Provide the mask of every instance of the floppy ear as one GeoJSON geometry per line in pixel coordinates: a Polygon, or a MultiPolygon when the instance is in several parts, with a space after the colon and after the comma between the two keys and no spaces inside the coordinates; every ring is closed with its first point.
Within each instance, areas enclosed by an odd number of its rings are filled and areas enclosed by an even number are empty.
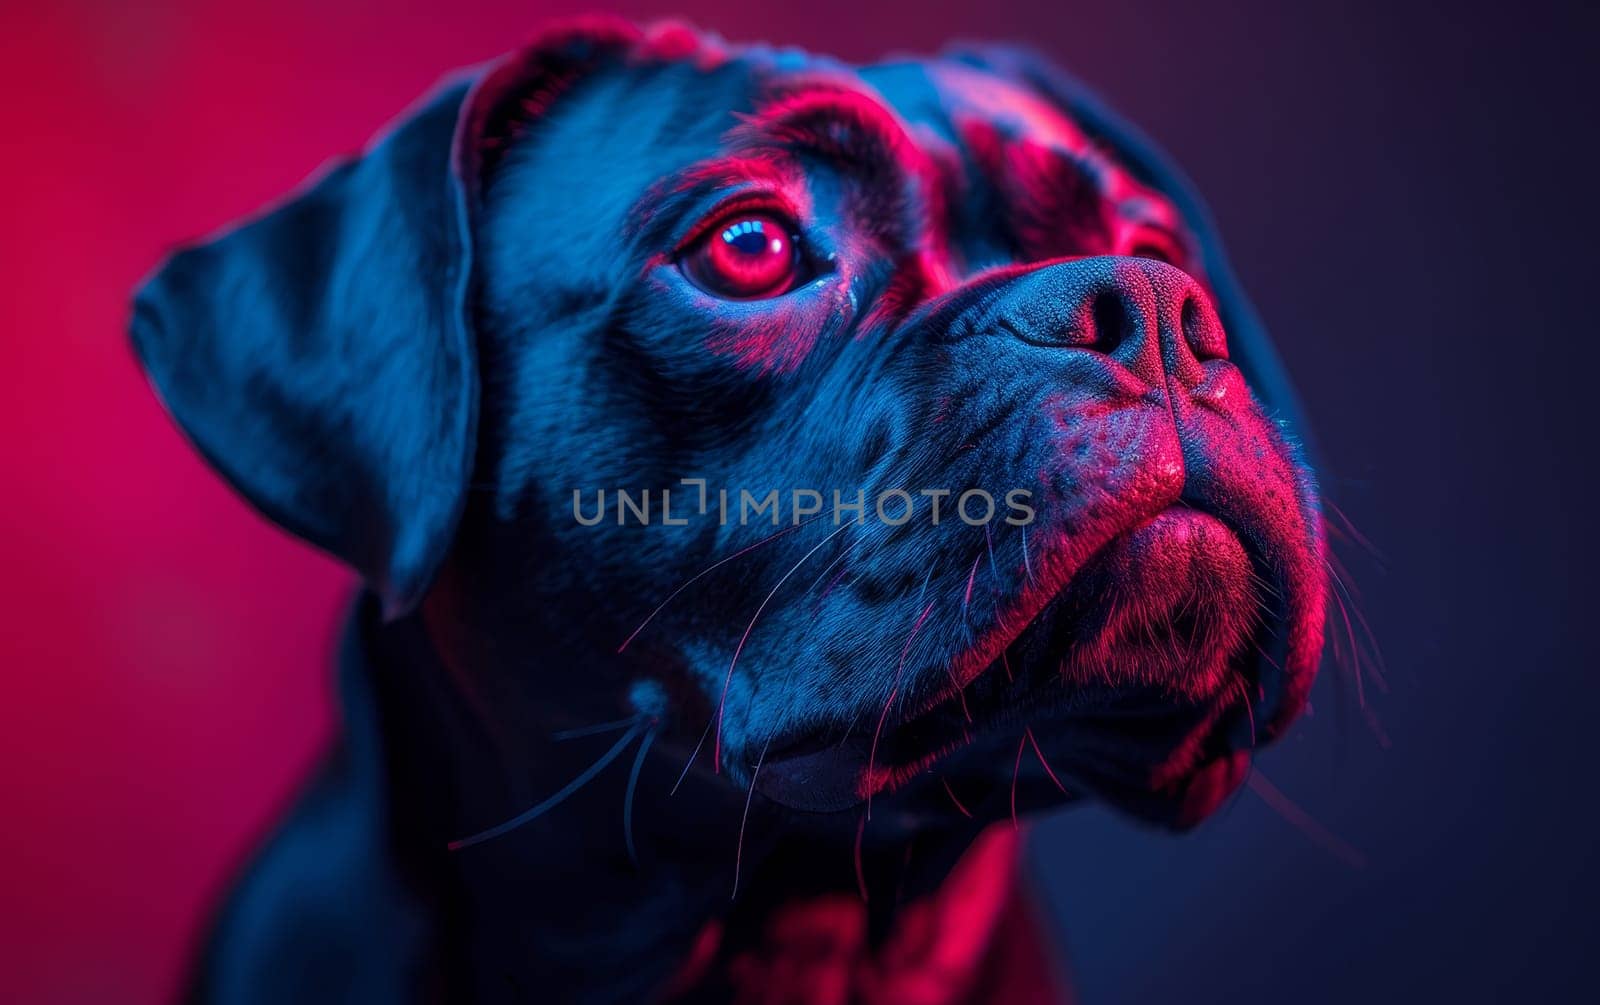
{"type": "Polygon", "coordinates": [[[1019,83],[1050,100],[1094,139],[1106,147],[1144,184],[1164,194],[1179,211],[1201,252],[1203,269],[1228,336],[1230,359],[1238,366],[1256,394],[1280,419],[1286,420],[1309,453],[1311,437],[1289,378],[1262,322],[1234,276],[1211,214],[1187,177],[1153,141],[1110,109],[1090,89],[1038,53],[1018,45],[968,44],[956,47],[946,54],[949,58],[1019,83]]]}
{"type": "Polygon", "coordinates": [[[471,255],[462,189],[451,166],[452,138],[466,85],[447,87],[357,159],[333,165],[298,193],[265,214],[173,255],[137,293],[130,325],[134,348],[168,411],[208,461],[256,508],[286,529],[352,565],[379,592],[390,616],[411,608],[425,590],[453,535],[472,465],[477,383],[473,338],[465,307],[471,255]]]}
{"type": "Polygon", "coordinates": [[[449,84],[402,119],[358,158],[336,163],[274,209],[170,257],[136,294],[130,328],[134,347],[167,410],[212,466],[267,518],[354,567],[378,593],[390,618],[410,611],[425,593],[454,537],[474,463],[478,383],[475,336],[469,303],[473,264],[470,219],[476,178],[512,119],[522,120],[591,64],[629,44],[638,32],[620,21],[573,23],[469,79],[449,84]]]}

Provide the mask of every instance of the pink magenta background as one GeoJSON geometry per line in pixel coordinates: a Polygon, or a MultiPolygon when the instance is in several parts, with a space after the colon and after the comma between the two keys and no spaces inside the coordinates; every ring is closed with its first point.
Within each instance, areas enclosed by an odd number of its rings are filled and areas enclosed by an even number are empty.
{"type": "MultiPolygon", "coordinates": [[[[1568,980],[1587,980],[1597,871],[1592,830],[1580,822],[1592,798],[1592,738],[1597,689],[1584,570],[1594,568],[1591,502],[1573,459],[1593,456],[1593,278],[1570,276],[1572,261],[1593,258],[1592,195],[1588,61],[1563,50],[1585,31],[1571,11],[1540,2],[1452,6],[1375,2],[1326,11],[1259,0],[1222,5],[985,0],[963,6],[835,0],[773,3],[612,4],[624,14],[681,13],[734,39],[772,39],[862,60],[893,50],[933,50],[954,36],[1025,39],[1074,69],[1162,142],[1197,180],[1318,424],[1325,491],[1385,553],[1352,569],[1392,672],[1368,717],[1327,680],[1314,697],[1315,714],[1260,762],[1264,774],[1366,862],[1356,869],[1247,793],[1183,842],[1148,834],[1095,809],[1067,813],[1035,828],[1033,850],[1087,1001],[1392,1000],[1565,1000],[1568,980]],[[1388,747],[1365,722],[1381,717],[1388,747]]],[[[191,455],[137,372],[122,333],[129,292],[165,251],[280,196],[333,154],[354,149],[448,70],[502,53],[575,4],[468,0],[192,0],[0,3],[0,742],[0,1001],[54,1005],[169,1001],[222,882],[293,793],[331,728],[329,648],[353,578],[258,519],[191,455]]]]}

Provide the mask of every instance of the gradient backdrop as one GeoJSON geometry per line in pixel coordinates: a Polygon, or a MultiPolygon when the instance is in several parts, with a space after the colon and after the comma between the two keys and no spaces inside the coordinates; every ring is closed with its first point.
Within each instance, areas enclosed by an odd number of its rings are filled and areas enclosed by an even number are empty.
{"type": "MultiPolygon", "coordinates": [[[[1087,1002],[1564,1000],[1593,949],[1595,880],[1592,757],[1597,662],[1579,634],[1592,620],[1592,533],[1593,283],[1595,232],[1589,79],[1595,26],[1533,1],[1432,16],[1418,3],[1319,13],[1256,0],[1218,6],[983,0],[964,9],[817,0],[780,5],[683,0],[666,6],[618,4],[625,14],[683,13],[734,38],[769,38],[865,59],[886,49],[931,49],[952,35],[1027,39],[1076,70],[1169,147],[1212,201],[1235,259],[1319,422],[1328,492],[1384,555],[1347,554],[1389,667],[1390,694],[1367,693],[1388,743],[1326,675],[1311,720],[1260,762],[1264,775],[1319,823],[1292,822],[1250,791],[1185,841],[1145,833],[1091,808],[1036,826],[1031,847],[1087,1002]]],[[[0,276],[0,499],[0,1000],[33,1003],[160,1002],[170,997],[218,884],[292,792],[330,728],[327,648],[351,578],[257,520],[190,456],[136,373],[121,334],[127,292],[172,242],[206,231],[290,188],[329,154],[353,148],[448,69],[501,52],[571,5],[455,0],[398,5],[370,1],[62,0],[28,9],[7,0],[0,16],[0,276]]]]}

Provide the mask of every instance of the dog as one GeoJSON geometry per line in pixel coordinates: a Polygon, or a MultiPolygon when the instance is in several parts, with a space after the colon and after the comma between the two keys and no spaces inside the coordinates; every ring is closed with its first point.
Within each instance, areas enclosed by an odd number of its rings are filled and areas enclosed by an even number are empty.
{"type": "Polygon", "coordinates": [[[168,258],[136,294],[130,329],[137,355],[174,422],[224,478],[267,518],[358,570],[365,584],[339,648],[342,731],[328,763],[234,887],[196,969],[190,998],[204,1002],[593,1001],[889,1002],[1052,1001],[1067,994],[1017,866],[1017,819],[1088,797],[1168,828],[1194,826],[1242,783],[1254,748],[1282,734],[1304,704],[1323,644],[1324,534],[1297,408],[1279,361],[1232,275],[1202,204],[1160,153],[1074,81],[1025,49],[988,45],[860,67],[788,49],[732,44],[685,26],[584,18],[442,85],[354,158],[333,164],[278,206],[168,258]]]}

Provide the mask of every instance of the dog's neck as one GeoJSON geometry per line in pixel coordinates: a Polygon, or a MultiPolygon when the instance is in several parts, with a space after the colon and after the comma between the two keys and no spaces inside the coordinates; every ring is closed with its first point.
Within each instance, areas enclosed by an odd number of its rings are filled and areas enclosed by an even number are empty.
{"type": "Polygon", "coordinates": [[[536,1000],[582,988],[582,1000],[645,1000],[669,991],[722,998],[806,959],[804,974],[866,1001],[863,982],[889,994],[891,979],[948,988],[951,996],[917,1000],[960,1001],[974,979],[1012,885],[1018,841],[1008,825],[988,833],[947,883],[953,865],[976,832],[944,840],[915,861],[916,845],[860,845],[832,834],[798,833],[758,798],[752,806],[723,779],[689,775],[674,792],[682,762],[658,753],[641,759],[627,817],[623,807],[633,756],[621,756],[592,782],[540,816],[488,842],[450,852],[447,843],[514,816],[563,789],[627,734],[625,730],[552,741],[549,722],[528,722],[528,709],[502,716],[493,703],[471,697],[447,668],[419,617],[383,625],[369,597],[354,615],[343,662],[345,702],[371,708],[345,717],[354,742],[377,749],[391,849],[421,913],[433,919],[429,950],[431,978],[449,988],[469,987],[480,1000],[536,1000]]]}

